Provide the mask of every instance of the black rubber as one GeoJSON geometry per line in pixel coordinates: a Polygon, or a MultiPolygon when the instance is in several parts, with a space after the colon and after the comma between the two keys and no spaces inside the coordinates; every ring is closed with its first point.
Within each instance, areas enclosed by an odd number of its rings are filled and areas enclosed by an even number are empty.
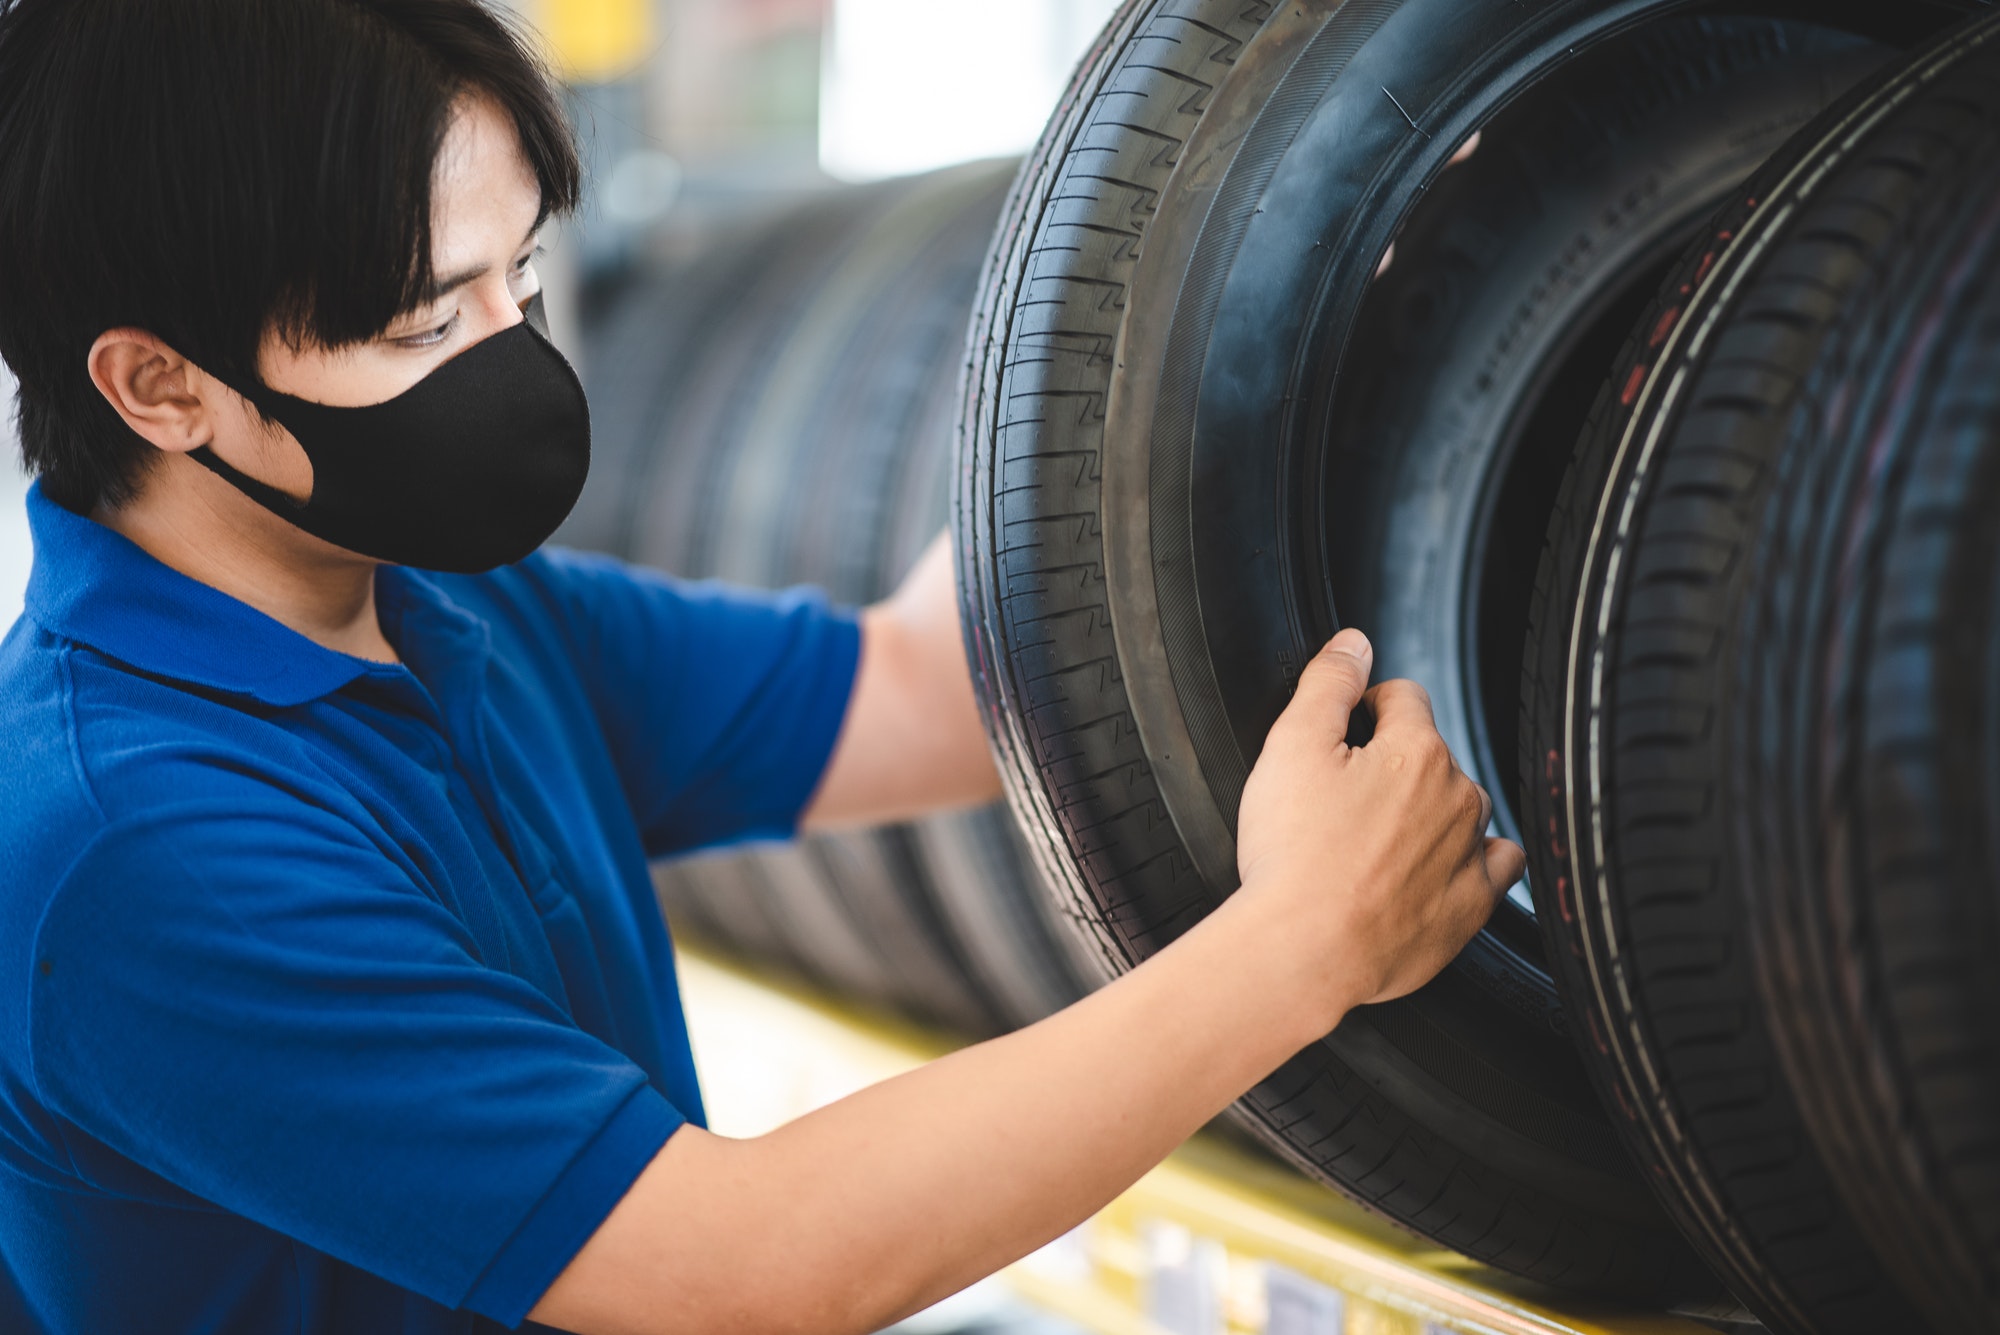
{"type": "MultiPolygon", "coordinates": [[[[1733,823],[1768,810],[1773,781],[1736,772],[1751,733],[1731,717],[1735,679],[1773,634],[1743,616],[1763,590],[1789,590],[1822,607],[1850,596],[1827,574],[1754,556],[1779,504],[1806,503],[1788,474],[1833,451],[1820,433],[1847,394],[1845,371],[1818,371],[1906,246],[1941,173],[1992,158],[1992,121],[1974,137],[1964,103],[1980,87],[1989,119],[1996,104],[1994,22],[1953,34],[1865,84],[1806,130],[1723,211],[1638,326],[1584,433],[1550,528],[1525,647],[1519,762],[1538,912],[1586,1060],[1625,1139],[1684,1232],[1771,1330],[1801,1335],[1925,1330],[1927,1322],[1870,1250],[1806,1124],[1817,1094],[1789,1079],[1751,945],[1750,903],[1761,881],[1732,852],[1733,823]]],[[[1809,671],[1796,660],[1767,683],[1788,711],[1809,671]]]]}
{"type": "MultiPolygon", "coordinates": [[[[1740,183],[1842,89],[1884,61],[1881,47],[1804,24],[1693,20],[1662,24],[1602,51],[1565,74],[1562,97],[1527,97],[1483,127],[1477,152],[1437,180],[1397,234],[1393,266],[1368,288],[1342,358],[1345,389],[1333,395],[1323,472],[1326,570],[1339,620],[1370,635],[1380,677],[1411,677],[1427,686],[1442,734],[1471,774],[1494,793],[1498,831],[1520,838],[1514,780],[1523,632],[1548,519],[1566,466],[1617,349],[1655,296],[1662,277],[1740,183]]],[[[1494,925],[1524,959],[1507,970],[1518,985],[1555,1002],[1529,915],[1512,911],[1494,925]]]]}
{"type": "MultiPolygon", "coordinates": [[[[842,190],[754,225],[627,285],[593,324],[584,362],[596,420],[597,459],[585,497],[558,540],[609,550],[681,573],[763,586],[816,582],[841,601],[861,604],[884,594],[947,520],[950,434],[963,335],[987,238],[1014,164],[990,163],[870,187],[842,190]]],[[[707,854],[660,866],[655,883],[677,926],[861,998],[970,1033],[990,1033],[1037,1019],[1080,995],[1085,985],[1064,938],[1074,936],[1023,855],[1003,807],[878,832],[806,839],[796,846],[707,854]]]]}
{"type": "MultiPolygon", "coordinates": [[[[1324,523],[1330,421],[1352,383],[1343,359],[1380,256],[1444,177],[1446,159],[1475,130],[1504,115],[1555,118],[1603,157],[1617,154],[1619,115],[1550,111],[1564,96],[1589,96],[1583,67],[1687,4],[1439,0],[1277,6],[1236,0],[1146,0],[1126,5],[1081,69],[1005,211],[977,317],[962,429],[958,526],[969,650],[1014,801],[1112,968],[1126,968],[1170,942],[1233,888],[1235,795],[1299,665],[1337,625],[1324,523]]],[[[1631,1167],[1573,1055],[1532,941],[1492,932],[1416,999],[1360,1013],[1273,1076],[1240,1106],[1257,1131],[1310,1173],[1456,1250],[1549,1282],[1653,1303],[1728,1304],[1714,1278],[1680,1242],[1631,1167]]],[[[1942,22],[1939,7],[1879,3],[1814,6],[1814,16],[1899,42],[1942,22]]],[[[1701,97],[1699,60],[1619,96],[1701,97]]],[[[1767,76],[1810,57],[1766,50],[1767,76]]],[[[1398,258],[1390,282],[1421,279],[1398,258]]]]}
{"type": "Polygon", "coordinates": [[[1983,47],[1913,96],[1909,108],[1871,133],[1863,148],[1880,166],[1920,170],[1915,207],[1895,218],[1862,217],[1848,245],[1864,276],[1802,374],[1796,405],[1782,424],[1779,496],[1754,557],[1755,595],[1744,622],[1745,653],[1732,679],[1733,790],[1758,797],[1737,806],[1737,864],[1751,906],[1764,1001],[1805,1119],[1862,1232],[1936,1332],[1960,1335],[2000,1331],[2000,880],[2000,24],[1988,22],[1983,47]]]}

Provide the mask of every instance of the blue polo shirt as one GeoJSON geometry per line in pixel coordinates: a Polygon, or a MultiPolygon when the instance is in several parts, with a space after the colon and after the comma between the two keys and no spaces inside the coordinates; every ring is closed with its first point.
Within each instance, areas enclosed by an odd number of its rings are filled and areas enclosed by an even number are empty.
{"type": "Polygon", "coordinates": [[[35,556],[25,613],[0,645],[0,1331],[469,1332],[516,1326],[672,1133],[703,1118],[667,937],[650,892],[648,858],[709,843],[790,834],[830,755],[857,667],[857,624],[811,595],[762,596],[675,582],[601,559],[551,551],[485,576],[441,576],[385,567],[376,578],[382,628],[404,663],[389,667],[326,650],[31,491],[35,556]]]}

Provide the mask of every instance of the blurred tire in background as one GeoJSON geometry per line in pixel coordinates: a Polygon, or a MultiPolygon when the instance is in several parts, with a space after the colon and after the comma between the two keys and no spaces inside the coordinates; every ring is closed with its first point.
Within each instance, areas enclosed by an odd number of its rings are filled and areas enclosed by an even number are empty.
{"type": "MultiPolygon", "coordinates": [[[[585,495],[557,540],[608,551],[680,574],[772,588],[807,581],[854,605],[885,595],[945,523],[963,339],[982,259],[1015,164],[998,161],[838,191],[754,221],[672,263],[635,270],[586,330],[584,359],[594,418],[593,469],[585,495]]],[[[971,1033],[994,1033],[1042,1017],[1083,993],[1094,966],[1029,863],[1012,819],[999,807],[873,832],[807,838],[794,846],[711,853],[661,866],[656,882],[669,915],[698,934],[876,1003],[971,1033]]]]}

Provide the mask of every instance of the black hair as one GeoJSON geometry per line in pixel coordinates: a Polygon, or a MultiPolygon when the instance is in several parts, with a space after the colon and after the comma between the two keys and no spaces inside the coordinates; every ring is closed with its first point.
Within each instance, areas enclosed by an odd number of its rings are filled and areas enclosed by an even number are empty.
{"type": "Polygon", "coordinates": [[[0,353],[18,378],[22,456],[51,499],[79,512],[129,499],[153,451],[108,405],[87,375],[87,352],[100,333],[121,325],[147,329],[204,369],[236,384],[257,379],[257,354],[267,331],[333,348],[368,340],[425,299],[431,284],[431,191],[437,156],[460,98],[484,93],[512,116],[525,158],[540,181],[544,216],[573,209],[580,189],[578,151],[558,93],[521,34],[475,0],[0,0],[0,353]]]}

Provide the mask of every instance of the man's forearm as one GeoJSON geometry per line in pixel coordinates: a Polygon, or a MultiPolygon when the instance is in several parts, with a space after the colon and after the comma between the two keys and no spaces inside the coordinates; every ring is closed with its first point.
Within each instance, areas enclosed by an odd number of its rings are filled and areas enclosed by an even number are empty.
{"type": "Polygon", "coordinates": [[[620,1211],[665,1199],[671,1210],[600,1234],[651,1254],[601,1257],[585,1272],[655,1286],[653,1301],[558,1282],[537,1317],[584,1331],[871,1331],[1023,1256],[1088,1217],[1262,1076],[1339,1019],[1322,1004],[1297,999],[1327,996],[1326,961],[1290,958],[1297,948],[1258,914],[1225,907],[1151,962],[1052,1018],[851,1096],[757,1140],[730,1141],[692,1130],[678,1133],[647,1171],[671,1187],[634,1193],[620,1211]],[[648,1311],[647,1325],[619,1324],[618,1312],[648,1311]]]}

